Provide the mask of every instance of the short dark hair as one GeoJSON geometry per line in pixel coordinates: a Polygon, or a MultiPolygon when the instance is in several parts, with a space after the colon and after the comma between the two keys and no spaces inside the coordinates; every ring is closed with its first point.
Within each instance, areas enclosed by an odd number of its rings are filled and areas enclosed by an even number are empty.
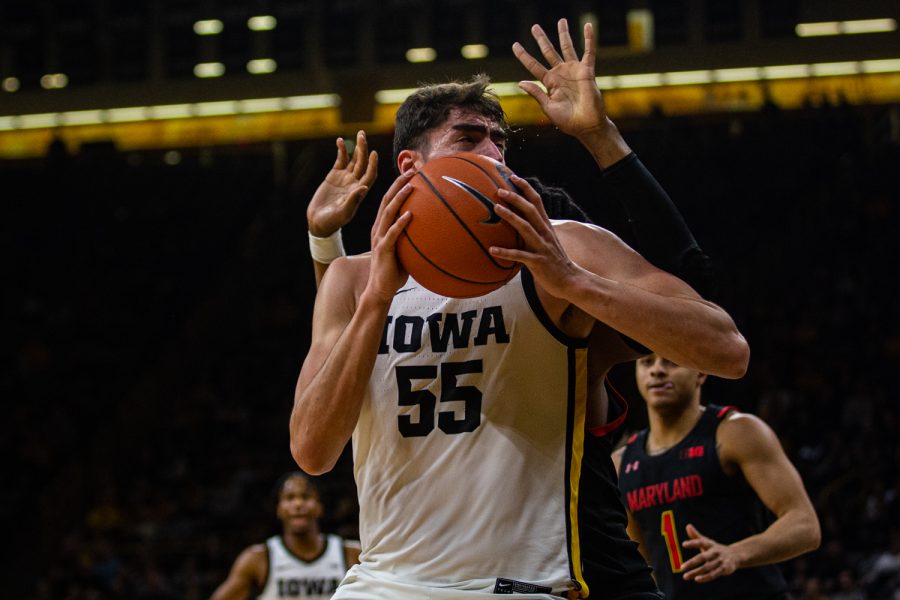
{"type": "Polygon", "coordinates": [[[272,497],[273,505],[277,508],[280,501],[281,494],[288,480],[298,477],[303,479],[321,496],[321,491],[317,483],[305,473],[298,470],[285,472],[276,482],[272,490],[272,497]]]}
{"type": "Polygon", "coordinates": [[[453,108],[470,109],[498,123],[504,131],[508,128],[506,117],[497,95],[489,89],[490,79],[486,74],[478,74],[467,80],[456,80],[445,83],[425,85],[419,88],[403,102],[396,113],[393,146],[394,166],[397,170],[398,156],[403,149],[421,150],[425,142],[425,134],[445,121],[453,108]]]}

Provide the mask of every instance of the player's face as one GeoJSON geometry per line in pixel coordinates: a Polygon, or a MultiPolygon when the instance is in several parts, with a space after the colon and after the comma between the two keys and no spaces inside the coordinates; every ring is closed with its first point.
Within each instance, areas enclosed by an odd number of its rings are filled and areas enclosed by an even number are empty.
{"type": "Polygon", "coordinates": [[[654,354],[640,358],[636,362],[636,381],[638,389],[650,408],[662,410],[687,406],[697,395],[706,375],[695,370],[682,367],[671,361],[654,354]]]}
{"type": "Polygon", "coordinates": [[[280,493],[276,516],[284,523],[285,528],[296,533],[301,533],[315,526],[322,515],[323,507],[317,490],[304,477],[290,477],[285,483],[280,493]]]}
{"type": "Polygon", "coordinates": [[[498,123],[481,114],[469,109],[453,108],[444,123],[429,132],[427,146],[422,153],[425,161],[452,153],[464,151],[483,155],[503,163],[508,137],[498,123]]]}

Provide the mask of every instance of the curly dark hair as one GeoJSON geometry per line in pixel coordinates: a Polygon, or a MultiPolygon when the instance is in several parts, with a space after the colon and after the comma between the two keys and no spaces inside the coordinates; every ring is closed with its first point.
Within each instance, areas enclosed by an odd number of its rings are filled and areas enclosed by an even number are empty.
{"type": "Polygon", "coordinates": [[[418,89],[403,102],[396,113],[393,146],[394,166],[397,170],[398,155],[403,149],[424,150],[425,134],[430,130],[442,124],[448,117],[451,110],[455,108],[463,108],[472,110],[498,123],[503,130],[508,130],[506,117],[497,95],[488,89],[490,78],[485,74],[478,74],[467,80],[457,80],[445,83],[424,85],[418,89]]]}

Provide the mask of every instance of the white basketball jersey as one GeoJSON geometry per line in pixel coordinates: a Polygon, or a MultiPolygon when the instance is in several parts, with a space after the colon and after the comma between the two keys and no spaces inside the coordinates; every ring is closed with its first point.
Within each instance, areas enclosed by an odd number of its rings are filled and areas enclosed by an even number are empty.
{"type": "Polygon", "coordinates": [[[529,582],[558,592],[581,584],[577,507],[586,396],[586,341],[569,338],[555,327],[540,306],[530,274],[519,274],[510,283],[484,296],[468,299],[453,299],[435,295],[410,278],[394,297],[361,415],[353,435],[354,466],[359,496],[362,570],[381,577],[446,589],[489,591],[509,580],[529,582]]]}
{"type": "Polygon", "coordinates": [[[303,599],[329,600],[346,573],[347,567],[342,539],[338,535],[326,535],[326,544],[321,555],[313,560],[307,562],[293,554],[285,545],[280,536],[273,536],[266,541],[269,559],[268,575],[262,593],[258,596],[258,600],[303,599]]]}

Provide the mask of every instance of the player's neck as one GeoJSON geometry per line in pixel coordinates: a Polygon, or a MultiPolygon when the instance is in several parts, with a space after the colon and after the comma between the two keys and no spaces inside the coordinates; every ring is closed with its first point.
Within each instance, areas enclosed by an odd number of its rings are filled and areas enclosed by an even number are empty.
{"type": "Polygon", "coordinates": [[[282,537],[286,546],[292,553],[301,558],[307,560],[314,558],[320,555],[325,545],[325,536],[316,529],[312,529],[304,533],[284,532],[282,537]]]}
{"type": "Polygon", "coordinates": [[[649,454],[661,454],[682,441],[696,425],[703,413],[703,409],[698,402],[691,402],[682,410],[669,413],[664,413],[652,410],[648,411],[649,427],[650,431],[648,436],[646,449],[649,454]]]}

